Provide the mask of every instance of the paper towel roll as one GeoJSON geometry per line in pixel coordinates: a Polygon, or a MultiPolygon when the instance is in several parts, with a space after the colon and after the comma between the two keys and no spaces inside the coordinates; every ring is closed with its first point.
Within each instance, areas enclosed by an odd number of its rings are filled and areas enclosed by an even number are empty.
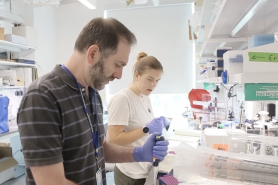
{"type": "Polygon", "coordinates": [[[24,76],[25,86],[28,87],[32,82],[32,69],[30,68],[24,68],[24,76]]]}
{"type": "Polygon", "coordinates": [[[200,137],[202,132],[201,130],[189,130],[181,129],[177,129],[173,132],[175,132],[175,135],[189,136],[196,137],[200,137]]]}

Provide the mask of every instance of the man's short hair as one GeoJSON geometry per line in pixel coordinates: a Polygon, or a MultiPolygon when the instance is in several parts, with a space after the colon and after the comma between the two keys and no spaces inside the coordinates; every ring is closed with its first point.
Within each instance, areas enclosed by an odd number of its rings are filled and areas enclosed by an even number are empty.
{"type": "Polygon", "coordinates": [[[108,58],[111,54],[116,53],[118,44],[120,40],[124,40],[132,46],[132,45],[136,44],[137,41],[135,35],[119,21],[113,18],[110,18],[104,19],[100,17],[92,19],[89,23],[87,23],[79,35],[75,43],[75,45],[74,49],[80,53],[82,53],[86,51],[91,45],[97,45],[100,49],[101,54],[103,58],[108,58]]]}

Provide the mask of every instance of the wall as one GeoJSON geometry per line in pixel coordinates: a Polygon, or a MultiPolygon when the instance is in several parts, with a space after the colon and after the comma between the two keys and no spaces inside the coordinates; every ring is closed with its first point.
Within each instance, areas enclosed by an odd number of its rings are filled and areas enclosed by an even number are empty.
{"type": "MultiPolygon", "coordinates": [[[[80,3],[70,4],[59,6],[58,12],[57,10],[56,15],[56,50],[57,48],[56,62],[60,64],[64,64],[69,58],[74,48],[75,41],[83,27],[92,19],[96,17],[103,17],[104,13],[102,2],[98,1],[97,8],[96,10],[91,10],[86,7],[80,3]],[[72,13],[77,12],[79,13],[72,13]]],[[[103,102],[106,102],[105,90],[100,91],[103,102]]]]}
{"type": "MultiPolygon", "coordinates": [[[[180,93],[189,92],[192,86],[192,84],[187,85],[188,89],[186,89],[186,85],[184,81],[188,81],[192,83],[191,75],[192,63],[192,44],[186,47],[183,44],[187,43],[188,33],[187,20],[191,13],[191,4],[186,5],[178,6],[173,6],[180,10],[183,13],[169,10],[164,6],[157,8],[161,10],[162,17],[159,15],[152,16],[153,8],[141,9],[142,15],[148,14],[149,15],[147,19],[153,17],[161,21],[155,21],[163,24],[154,24],[150,23],[152,27],[148,28],[148,24],[139,22],[147,18],[142,17],[139,21],[135,21],[133,25],[126,25],[131,29],[136,30],[135,33],[138,39],[139,43],[149,43],[149,41],[146,42],[147,37],[143,35],[150,35],[151,37],[159,40],[159,42],[152,42],[158,44],[155,46],[150,45],[148,46],[143,46],[137,45],[137,49],[136,53],[144,49],[155,49],[160,46],[164,48],[158,49],[154,52],[150,51],[153,55],[157,56],[165,51],[166,47],[171,55],[166,57],[162,56],[161,59],[164,63],[165,73],[163,78],[167,84],[167,77],[171,77],[170,73],[174,71],[174,74],[181,74],[174,80],[179,84],[174,87],[169,86],[161,85],[163,93],[169,93],[169,90],[174,89],[180,93]],[[167,35],[163,35],[159,37],[154,35],[161,32],[174,35],[173,39],[164,41],[160,38],[170,37],[167,35]],[[183,25],[179,26],[175,29],[170,23],[178,21],[183,25]],[[176,61],[180,62],[178,66],[173,67],[176,61]],[[189,6],[189,10],[184,10],[185,6],[189,6]],[[185,59],[187,54],[189,54],[189,58],[185,59]],[[182,56],[179,58],[171,56],[182,56]],[[140,27],[133,27],[137,24],[140,27]],[[166,14],[168,18],[164,18],[166,14]],[[184,69],[188,69],[185,73],[184,69]],[[168,24],[171,26],[164,26],[168,24]]],[[[56,53],[57,51],[56,62],[62,64],[66,62],[72,53],[75,41],[79,33],[88,21],[95,17],[104,16],[104,9],[108,8],[99,1],[98,2],[96,10],[90,10],[80,3],[70,4],[66,4],[59,7],[56,12],[56,53]],[[79,12],[75,13],[72,12],[79,12]]],[[[109,85],[116,86],[118,82],[123,81],[126,83],[118,88],[126,87],[131,81],[129,75],[131,74],[131,70],[125,69],[124,73],[127,77],[124,76],[120,81],[114,82],[109,85]]],[[[105,106],[109,98],[110,92],[107,91],[108,99],[105,90],[100,92],[105,106]]],[[[130,69],[134,61],[136,55],[135,52],[130,56],[130,69]]],[[[131,14],[123,14],[124,17],[130,18],[131,14]]],[[[127,11],[130,12],[134,10],[130,9],[127,11]]]]}
{"type": "Polygon", "coordinates": [[[91,10],[84,6],[84,5],[80,3],[77,3],[73,4],[69,4],[61,6],[59,6],[59,8],[56,14],[56,30],[57,36],[56,34],[57,42],[57,52],[58,54],[56,58],[58,64],[59,63],[65,63],[69,58],[74,48],[74,44],[77,37],[84,26],[92,19],[96,17],[103,17],[104,13],[103,12],[102,4],[98,2],[97,9],[95,10],[91,10]],[[74,12],[79,12],[77,13],[72,13],[74,12]]]}
{"type": "Polygon", "coordinates": [[[164,68],[164,73],[161,81],[153,93],[156,94],[164,94],[187,93],[190,91],[193,85],[192,75],[193,63],[192,51],[193,45],[188,40],[188,19],[192,13],[192,4],[184,4],[182,5],[177,5],[143,8],[129,9],[110,11],[107,12],[107,17],[112,17],[117,19],[125,25],[136,35],[138,42],[131,52],[128,65],[124,69],[123,75],[121,80],[117,80],[109,85],[109,93],[113,94],[126,87],[132,82],[132,71],[133,65],[136,61],[136,57],[138,53],[143,51],[150,55],[155,56],[162,64],[164,68]]]}
{"type": "Polygon", "coordinates": [[[47,7],[35,8],[34,11],[34,27],[37,29],[38,33],[38,46],[35,52],[35,58],[38,63],[39,67],[38,68],[38,72],[39,76],[41,76],[49,72],[54,68],[57,63],[56,54],[57,56],[56,41],[56,8],[52,6],[45,6],[47,7]]]}

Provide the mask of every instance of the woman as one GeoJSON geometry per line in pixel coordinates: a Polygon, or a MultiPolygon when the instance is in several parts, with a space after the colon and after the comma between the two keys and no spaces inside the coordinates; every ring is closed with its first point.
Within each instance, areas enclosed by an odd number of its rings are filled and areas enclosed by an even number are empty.
{"type": "MultiPolygon", "coordinates": [[[[108,106],[109,121],[108,134],[109,141],[122,146],[142,146],[148,138],[148,134],[156,132],[162,133],[163,128],[167,126],[168,122],[164,117],[154,118],[154,115],[149,97],[148,97],[157,85],[163,72],[163,68],[160,62],[154,56],[149,56],[145,53],[139,53],[137,60],[134,66],[134,76],[133,83],[129,87],[122,90],[115,95],[111,100],[108,106]]],[[[123,163],[121,164],[116,164],[114,172],[115,184],[118,185],[143,185],[148,175],[151,168],[152,163],[123,163]]]]}

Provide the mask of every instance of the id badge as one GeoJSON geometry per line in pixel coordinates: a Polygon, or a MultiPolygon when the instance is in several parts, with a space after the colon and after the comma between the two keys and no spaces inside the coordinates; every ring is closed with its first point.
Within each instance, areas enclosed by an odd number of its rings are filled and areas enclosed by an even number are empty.
{"type": "Polygon", "coordinates": [[[97,185],[103,185],[102,176],[102,171],[100,167],[96,174],[96,177],[97,185]]]}

